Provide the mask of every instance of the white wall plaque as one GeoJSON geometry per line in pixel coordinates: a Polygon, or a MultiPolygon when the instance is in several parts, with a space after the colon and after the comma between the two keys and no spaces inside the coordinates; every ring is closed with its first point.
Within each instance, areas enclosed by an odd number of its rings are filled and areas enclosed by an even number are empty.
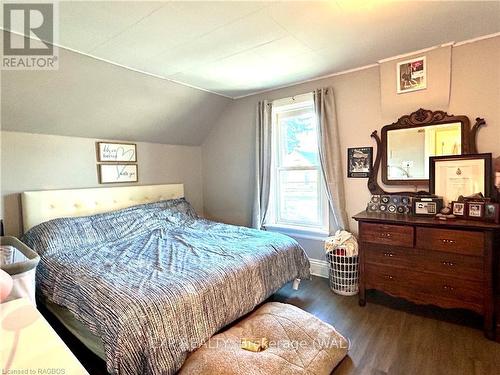
{"type": "Polygon", "coordinates": [[[98,142],[96,146],[97,150],[97,158],[98,162],[137,162],[136,144],[128,143],[99,142],[98,142]]]}
{"type": "Polygon", "coordinates": [[[103,184],[112,183],[123,183],[138,182],[138,166],[135,164],[99,164],[99,183],[103,184]]]}

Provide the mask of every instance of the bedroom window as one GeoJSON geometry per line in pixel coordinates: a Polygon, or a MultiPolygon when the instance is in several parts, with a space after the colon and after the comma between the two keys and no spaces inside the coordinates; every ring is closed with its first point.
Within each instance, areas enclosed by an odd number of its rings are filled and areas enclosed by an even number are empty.
{"type": "Polygon", "coordinates": [[[316,118],[314,111],[312,93],[298,97],[273,102],[273,148],[270,204],[268,216],[269,226],[290,227],[305,230],[328,231],[328,204],[323,185],[318,151],[316,118]]]}

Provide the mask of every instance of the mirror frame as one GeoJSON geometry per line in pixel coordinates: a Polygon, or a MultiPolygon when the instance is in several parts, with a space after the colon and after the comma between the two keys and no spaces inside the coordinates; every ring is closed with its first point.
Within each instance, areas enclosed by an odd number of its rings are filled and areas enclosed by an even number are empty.
{"type": "Polygon", "coordinates": [[[387,185],[405,185],[420,186],[428,183],[430,179],[395,179],[393,180],[388,178],[388,159],[387,155],[388,135],[388,131],[396,130],[418,128],[454,123],[461,123],[461,146],[460,155],[467,154],[469,149],[470,120],[465,116],[449,116],[444,112],[438,111],[431,114],[430,111],[425,113],[425,117],[417,117],[415,112],[410,115],[401,117],[397,122],[384,126],[381,131],[382,151],[382,162],[381,171],[383,183],[387,185]],[[442,112],[439,116],[436,113],[442,112]]]}
{"type": "Polygon", "coordinates": [[[482,126],[486,124],[483,118],[476,118],[476,122],[471,129],[468,116],[461,115],[458,116],[450,115],[443,111],[433,111],[420,108],[411,114],[402,116],[394,123],[384,126],[381,131],[382,135],[382,140],[378,135],[376,129],[370,136],[375,139],[377,146],[377,154],[368,181],[368,187],[372,195],[407,195],[412,196],[425,195],[429,195],[429,191],[422,191],[388,192],[381,188],[378,182],[378,171],[382,163],[382,179],[384,183],[388,185],[405,185],[420,186],[429,184],[429,179],[409,180],[387,180],[387,131],[398,129],[409,129],[413,128],[459,122],[461,123],[462,149],[461,155],[477,153],[476,140],[477,131],[482,126]]]}

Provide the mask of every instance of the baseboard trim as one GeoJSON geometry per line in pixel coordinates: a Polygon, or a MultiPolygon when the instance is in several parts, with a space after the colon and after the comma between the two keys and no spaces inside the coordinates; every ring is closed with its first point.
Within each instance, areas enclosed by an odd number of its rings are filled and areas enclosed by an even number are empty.
{"type": "Polygon", "coordinates": [[[322,260],[314,259],[309,258],[310,264],[310,271],[312,275],[321,277],[326,278],[330,277],[329,276],[329,271],[328,262],[322,260]]]}

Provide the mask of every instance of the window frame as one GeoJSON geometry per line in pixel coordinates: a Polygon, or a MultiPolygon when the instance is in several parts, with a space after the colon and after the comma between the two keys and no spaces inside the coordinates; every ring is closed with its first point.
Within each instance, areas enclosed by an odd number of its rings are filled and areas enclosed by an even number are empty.
{"type": "MultiPolygon", "coordinates": [[[[288,112],[293,112],[301,115],[300,111],[309,112],[312,110],[313,120],[315,115],[313,110],[314,106],[312,93],[304,95],[299,98],[288,98],[277,101],[278,103],[273,102],[272,113],[272,134],[271,191],[269,210],[270,214],[265,226],[274,227],[323,234],[329,233],[329,207],[318,153],[318,164],[315,166],[308,165],[298,166],[285,166],[282,159],[286,140],[282,133],[280,122],[280,116],[288,112]],[[317,181],[318,217],[321,219],[319,224],[291,220],[281,217],[281,209],[282,197],[280,193],[280,179],[282,171],[316,171],[317,181]]],[[[317,132],[317,123],[314,123],[317,132]]]]}

